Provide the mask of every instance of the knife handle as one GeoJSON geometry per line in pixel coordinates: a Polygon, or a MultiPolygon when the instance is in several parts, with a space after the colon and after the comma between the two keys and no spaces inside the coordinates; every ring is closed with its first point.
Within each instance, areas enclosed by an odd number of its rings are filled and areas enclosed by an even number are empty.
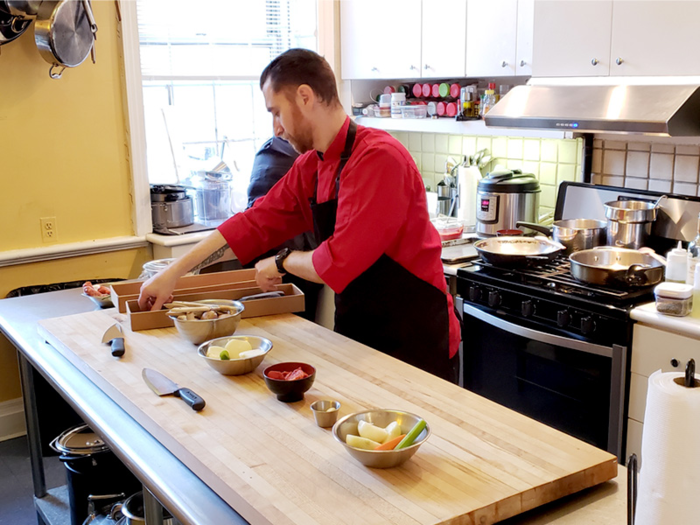
{"type": "Polygon", "coordinates": [[[175,394],[182,399],[182,400],[196,411],[200,411],[204,408],[206,403],[203,398],[202,398],[193,391],[187,388],[180,388],[175,394]]]}
{"type": "Polygon", "coordinates": [[[123,338],[116,338],[111,341],[111,352],[112,356],[116,357],[120,357],[124,355],[125,351],[124,340],[123,338]]]}

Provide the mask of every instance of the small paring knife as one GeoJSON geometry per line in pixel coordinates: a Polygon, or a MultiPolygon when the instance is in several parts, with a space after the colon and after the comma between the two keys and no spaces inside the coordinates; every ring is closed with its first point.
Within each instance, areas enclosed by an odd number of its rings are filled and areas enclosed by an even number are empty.
{"type": "Polygon", "coordinates": [[[201,411],[205,406],[205,400],[188,388],[182,388],[162,374],[152,369],[144,368],[142,372],[142,376],[147,385],[159,396],[173,395],[181,399],[195,411],[201,411]]]}
{"type": "Polygon", "coordinates": [[[119,357],[123,356],[125,352],[124,339],[122,328],[119,323],[115,323],[106,330],[102,338],[102,342],[103,344],[111,342],[111,352],[114,357],[119,357]]]}

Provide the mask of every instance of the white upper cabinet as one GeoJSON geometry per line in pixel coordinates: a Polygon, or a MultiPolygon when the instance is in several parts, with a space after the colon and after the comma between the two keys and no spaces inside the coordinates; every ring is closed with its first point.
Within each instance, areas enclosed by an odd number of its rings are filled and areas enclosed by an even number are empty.
{"type": "Polygon", "coordinates": [[[516,74],[517,10],[517,0],[467,0],[467,42],[466,73],[468,77],[497,76],[512,76],[516,74]]]}
{"type": "Polygon", "coordinates": [[[700,75],[700,6],[700,1],[673,1],[669,0],[645,1],[627,1],[613,1],[613,8],[610,75],[700,75]]]}
{"type": "Polygon", "coordinates": [[[422,7],[422,50],[421,77],[426,78],[438,78],[465,77],[465,66],[467,22],[467,5],[465,0],[442,0],[438,2],[431,0],[423,0],[422,7]]]}
{"type": "Polygon", "coordinates": [[[420,77],[421,55],[421,0],[340,0],[341,76],[345,79],[370,79],[415,78],[420,77]]]}
{"type": "MultiPolygon", "coordinates": [[[[532,76],[606,76],[610,74],[610,41],[613,5],[613,1],[567,0],[535,0],[534,11],[534,26],[532,76]]],[[[647,33],[647,39],[658,41],[657,37],[647,33]]]]}
{"type": "Polygon", "coordinates": [[[518,0],[518,8],[516,44],[516,75],[523,76],[532,76],[532,71],[534,16],[534,0],[518,0]]]}

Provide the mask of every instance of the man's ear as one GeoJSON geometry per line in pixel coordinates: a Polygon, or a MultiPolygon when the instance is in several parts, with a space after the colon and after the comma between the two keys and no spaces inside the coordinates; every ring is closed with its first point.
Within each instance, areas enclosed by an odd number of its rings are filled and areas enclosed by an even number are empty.
{"type": "Polygon", "coordinates": [[[297,97],[300,102],[301,106],[311,107],[315,99],[315,94],[310,86],[306,84],[300,84],[297,89],[297,97]]]}

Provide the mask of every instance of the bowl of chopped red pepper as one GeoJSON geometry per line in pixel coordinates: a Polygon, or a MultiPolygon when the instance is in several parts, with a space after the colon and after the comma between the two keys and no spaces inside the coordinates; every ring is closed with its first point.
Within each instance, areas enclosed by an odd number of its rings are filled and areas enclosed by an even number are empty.
{"type": "Polygon", "coordinates": [[[309,364],[297,362],[283,362],[267,367],[263,372],[263,377],[266,384],[270,391],[276,395],[278,400],[285,402],[294,402],[304,399],[304,393],[310,389],[315,379],[315,368],[309,364]]]}

